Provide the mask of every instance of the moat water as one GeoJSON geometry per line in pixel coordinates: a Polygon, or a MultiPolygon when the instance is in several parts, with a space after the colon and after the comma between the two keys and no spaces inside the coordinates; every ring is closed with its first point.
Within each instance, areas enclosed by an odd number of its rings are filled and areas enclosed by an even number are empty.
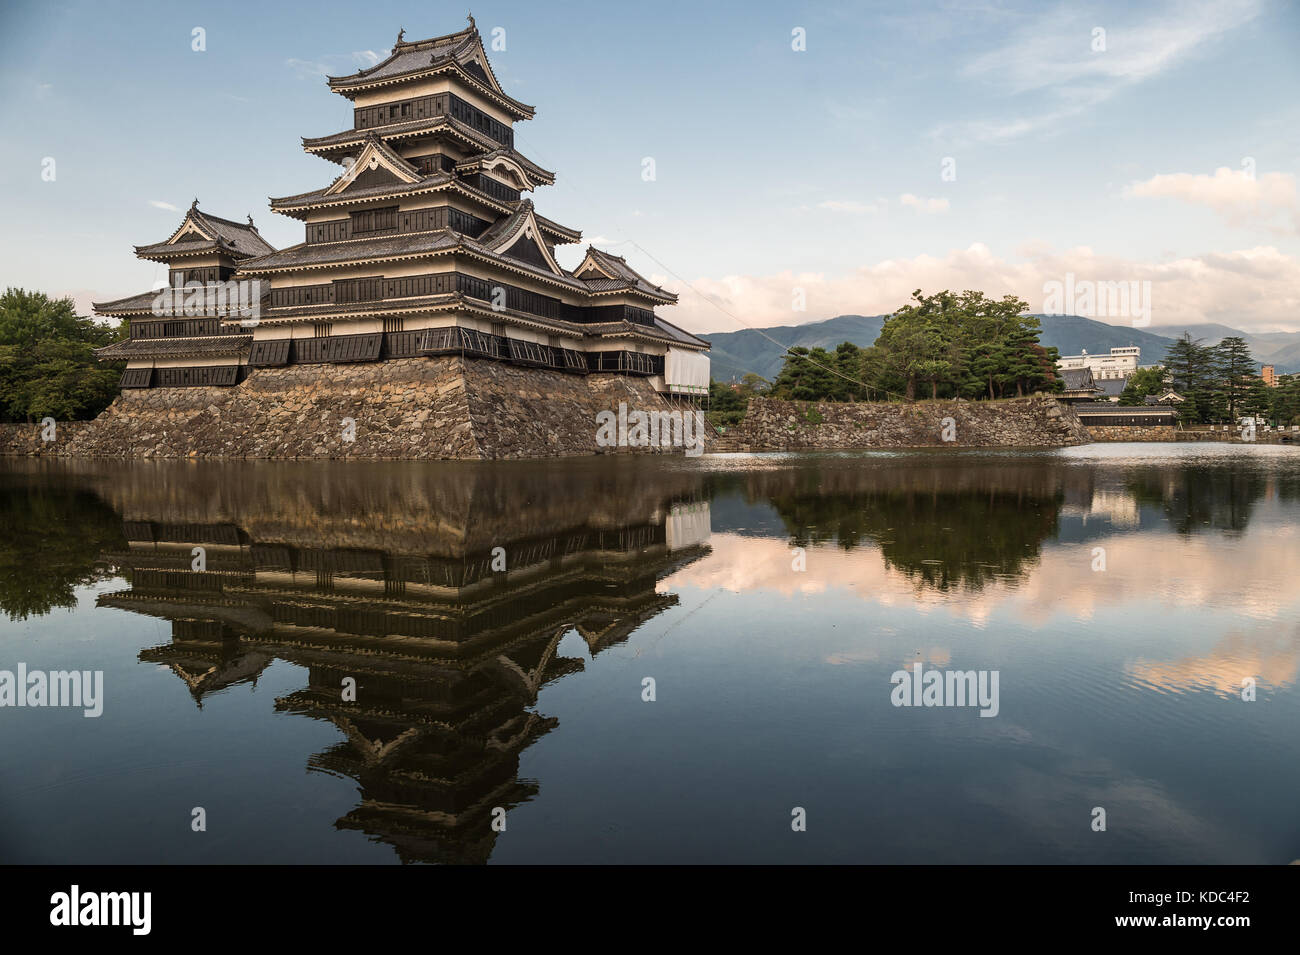
{"type": "Polygon", "coordinates": [[[1300,856],[1300,448],[1211,445],[1097,445],[1053,451],[612,458],[518,464],[0,462],[0,863],[480,862],[1286,863],[1300,856]],[[102,673],[97,717],[31,690],[18,707],[19,671],[102,673]],[[996,706],[954,705],[952,673],[979,675],[996,706]],[[934,697],[907,688],[918,673],[941,675],[934,697]]]}

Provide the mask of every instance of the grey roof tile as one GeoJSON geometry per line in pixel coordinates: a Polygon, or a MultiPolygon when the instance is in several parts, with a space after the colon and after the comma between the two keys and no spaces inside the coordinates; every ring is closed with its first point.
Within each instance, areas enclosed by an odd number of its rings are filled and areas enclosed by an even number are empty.
{"type": "Polygon", "coordinates": [[[162,339],[130,339],[95,349],[96,357],[101,360],[117,360],[153,357],[181,357],[191,355],[219,355],[240,353],[248,349],[253,337],[249,334],[162,339]]]}
{"type": "Polygon", "coordinates": [[[587,255],[594,259],[603,271],[614,273],[615,278],[581,279],[592,292],[614,291],[621,289],[633,289],[669,302],[677,302],[677,295],[652,284],[627,264],[625,259],[602,251],[592,246],[588,246],[587,255]]]}
{"type": "Polygon", "coordinates": [[[327,199],[347,200],[378,196],[397,195],[440,186],[452,181],[454,177],[444,172],[438,172],[422,178],[416,182],[408,184],[402,183],[383,184],[374,186],[349,188],[333,196],[326,197],[325,193],[333,184],[305,193],[292,196],[270,199],[272,206],[276,208],[292,208],[309,205],[327,199]]]}
{"type": "Polygon", "coordinates": [[[164,258],[168,256],[207,251],[222,251],[236,258],[263,255],[276,250],[261,237],[250,219],[247,223],[240,223],[203,212],[197,209],[197,199],[187,212],[185,218],[173,233],[179,232],[191,220],[208,239],[187,239],[172,243],[166,241],[135,247],[138,256],[151,258],[164,258]]]}
{"type": "Polygon", "coordinates": [[[315,265],[359,259],[383,258],[449,249],[456,247],[458,234],[446,229],[434,232],[375,237],[322,244],[302,243],[241,264],[241,270],[249,272],[293,266],[315,265]]]}

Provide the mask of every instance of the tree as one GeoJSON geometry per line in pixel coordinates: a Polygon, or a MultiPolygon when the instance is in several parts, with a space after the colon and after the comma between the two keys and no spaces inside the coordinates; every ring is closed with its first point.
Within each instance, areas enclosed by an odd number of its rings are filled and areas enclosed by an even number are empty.
{"type": "Polygon", "coordinates": [[[30,421],[47,416],[62,420],[93,418],[113,400],[123,364],[98,364],[92,350],[122,338],[126,330],[102,325],[87,317],[77,316],[71,299],[51,300],[46,294],[10,288],[0,298],[0,413],[5,421],[30,421]]]}
{"type": "Polygon", "coordinates": [[[867,400],[886,400],[892,392],[896,392],[903,387],[901,380],[895,380],[887,366],[883,349],[874,344],[859,351],[858,379],[865,383],[867,400]]]}
{"type": "Polygon", "coordinates": [[[1137,369],[1128,378],[1124,389],[1119,398],[1119,404],[1124,406],[1143,405],[1145,397],[1152,395],[1162,395],[1168,388],[1165,369],[1159,366],[1137,369]]]}
{"type": "Polygon", "coordinates": [[[1279,377],[1276,387],[1267,389],[1271,392],[1268,416],[1279,424],[1286,426],[1300,424],[1300,375],[1284,375],[1279,377]]]}
{"type": "Polygon", "coordinates": [[[1237,407],[1246,393],[1250,390],[1252,379],[1255,379],[1255,361],[1245,340],[1239,337],[1227,337],[1212,349],[1212,365],[1218,379],[1218,386],[1226,402],[1228,418],[1232,421],[1237,421],[1237,407]]]}
{"type": "Polygon", "coordinates": [[[861,350],[855,343],[843,342],[836,348],[833,367],[835,373],[831,386],[830,400],[855,401],[867,398],[866,389],[860,376],[861,350]]]}
{"type": "Polygon", "coordinates": [[[1214,388],[1216,372],[1212,351],[1201,344],[1202,339],[1192,339],[1188,332],[1167,349],[1165,364],[1172,387],[1187,399],[1180,409],[1180,418],[1191,423],[1209,420],[1214,417],[1214,388]]]}
{"type": "Polygon", "coordinates": [[[747,373],[740,384],[728,383],[711,380],[709,391],[708,417],[713,426],[723,428],[738,424],[742,421],[747,411],[749,398],[755,395],[766,393],[770,384],[760,376],[754,373],[747,373]]]}
{"type": "Polygon", "coordinates": [[[1165,360],[1165,365],[1172,388],[1180,393],[1189,394],[1205,388],[1210,365],[1209,351],[1201,345],[1202,339],[1192,339],[1189,333],[1185,332],[1183,337],[1177,340],[1168,348],[1165,360]]]}
{"type": "Polygon", "coordinates": [[[887,317],[875,345],[882,350],[885,367],[904,380],[907,400],[915,400],[918,383],[930,383],[932,397],[937,397],[939,381],[954,377],[960,365],[961,358],[957,338],[959,298],[947,290],[925,297],[919,289],[912,292],[913,303],[906,305],[887,317]]]}
{"type": "Polygon", "coordinates": [[[1040,345],[1041,325],[1036,317],[1026,314],[1028,304],[1015,296],[1007,295],[998,300],[988,298],[981,292],[968,290],[963,292],[957,307],[958,337],[962,352],[960,391],[970,397],[1001,397],[1014,387],[1018,396],[1033,391],[1059,391],[1062,386],[1054,368],[1058,355],[1054,348],[1045,349],[1040,345]]]}
{"type": "MultiPolygon", "coordinates": [[[[807,400],[824,395],[828,385],[824,363],[818,363],[813,350],[801,345],[790,349],[784,357],[783,366],[773,383],[772,394],[776,397],[788,400],[795,399],[807,400]]],[[[814,350],[824,355],[824,349],[818,348],[814,350]]]]}
{"type": "Polygon", "coordinates": [[[1263,417],[1269,420],[1275,419],[1273,389],[1266,385],[1261,377],[1255,376],[1247,380],[1241,387],[1240,393],[1234,408],[1233,421],[1238,420],[1235,415],[1235,410],[1238,406],[1244,415],[1263,417]]]}
{"type": "Polygon", "coordinates": [[[958,295],[946,290],[928,296],[916,289],[910,302],[886,318],[875,344],[865,349],[845,341],[831,353],[822,348],[791,348],[769,394],[782,399],[846,401],[877,400],[899,395],[913,401],[923,386],[931,397],[999,398],[1009,394],[1061,391],[1062,383],[1056,372],[1057,350],[1040,345],[1041,327],[1036,317],[1026,314],[1027,303],[1011,295],[993,301],[980,292],[967,290],[958,295]]]}

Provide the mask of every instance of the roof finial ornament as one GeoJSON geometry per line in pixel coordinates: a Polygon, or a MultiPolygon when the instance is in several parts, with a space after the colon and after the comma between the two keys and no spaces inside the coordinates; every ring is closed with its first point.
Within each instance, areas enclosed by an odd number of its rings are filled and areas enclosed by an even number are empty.
{"type": "Polygon", "coordinates": [[[397,43],[400,44],[404,41],[404,28],[399,28],[399,32],[397,36],[397,43]]]}
{"type": "Polygon", "coordinates": [[[254,227],[253,218],[250,213],[247,217],[248,219],[248,227],[254,227]]]}
{"type": "Polygon", "coordinates": [[[470,25],[470,29],[476,29],[475,19],[472,15],[471,11],[467,16],[468,21],[470,25]]]}
{"type": "Polygon", "coordinates": [[[192,203],[191,207],[191,211],[197,211],[198,200],[196,196],[192,203]]]}

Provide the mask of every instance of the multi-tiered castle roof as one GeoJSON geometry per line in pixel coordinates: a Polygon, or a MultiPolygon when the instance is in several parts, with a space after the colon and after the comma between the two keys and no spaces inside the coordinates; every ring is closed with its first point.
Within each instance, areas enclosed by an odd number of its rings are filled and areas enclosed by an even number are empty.
{"type": "MultiPolygon", "coordinates": [[[[207,268],[202,281],[257,283],[257,314],[207,316],[192,328],[162,321],[150,293],[96,306],[99,313],[132,318],[132,340],[102,351],[102,358],[131,359],[125,386],[160,385],[158,369],[208,353],[238,367],[233,378],[240,381],[256,367],[460,355],[570,373],[612,372],[650,377],[662,393],[700,393],[708,388],[707,343],[657,316],[654,308],[675,303],[677,297],[639,274],[623,259],[589,246],[577,269],[567,270],[556,260],[555,247],[581,241],[581,231],[538,214],[532,199],[539,187],[554,184],[555,175],[516,149],[514,124],[534,117],[534,109],[508,95],[497,81],[472,18],[466,30],[409,43],[400,36],[387,60],[349,76],[328,78],[329,88],[353,103],[352,128],[301,142],[306,151],[343,167],[327,186],[271,200],[271,210],[304,223],[304,241],[277,252],[254,229],[192,209],[179,229],[164,242],[137,248],[137,255],[170,264],[173,278],[190,279],[193,266],[207,268]],[[234,341],[176,344],[175,337],[239,338],[246,351],[232,351],[234,341]]],[[[194,371],[162,376],[195,384],[230,383],[230,375],[194,371]]]]}

